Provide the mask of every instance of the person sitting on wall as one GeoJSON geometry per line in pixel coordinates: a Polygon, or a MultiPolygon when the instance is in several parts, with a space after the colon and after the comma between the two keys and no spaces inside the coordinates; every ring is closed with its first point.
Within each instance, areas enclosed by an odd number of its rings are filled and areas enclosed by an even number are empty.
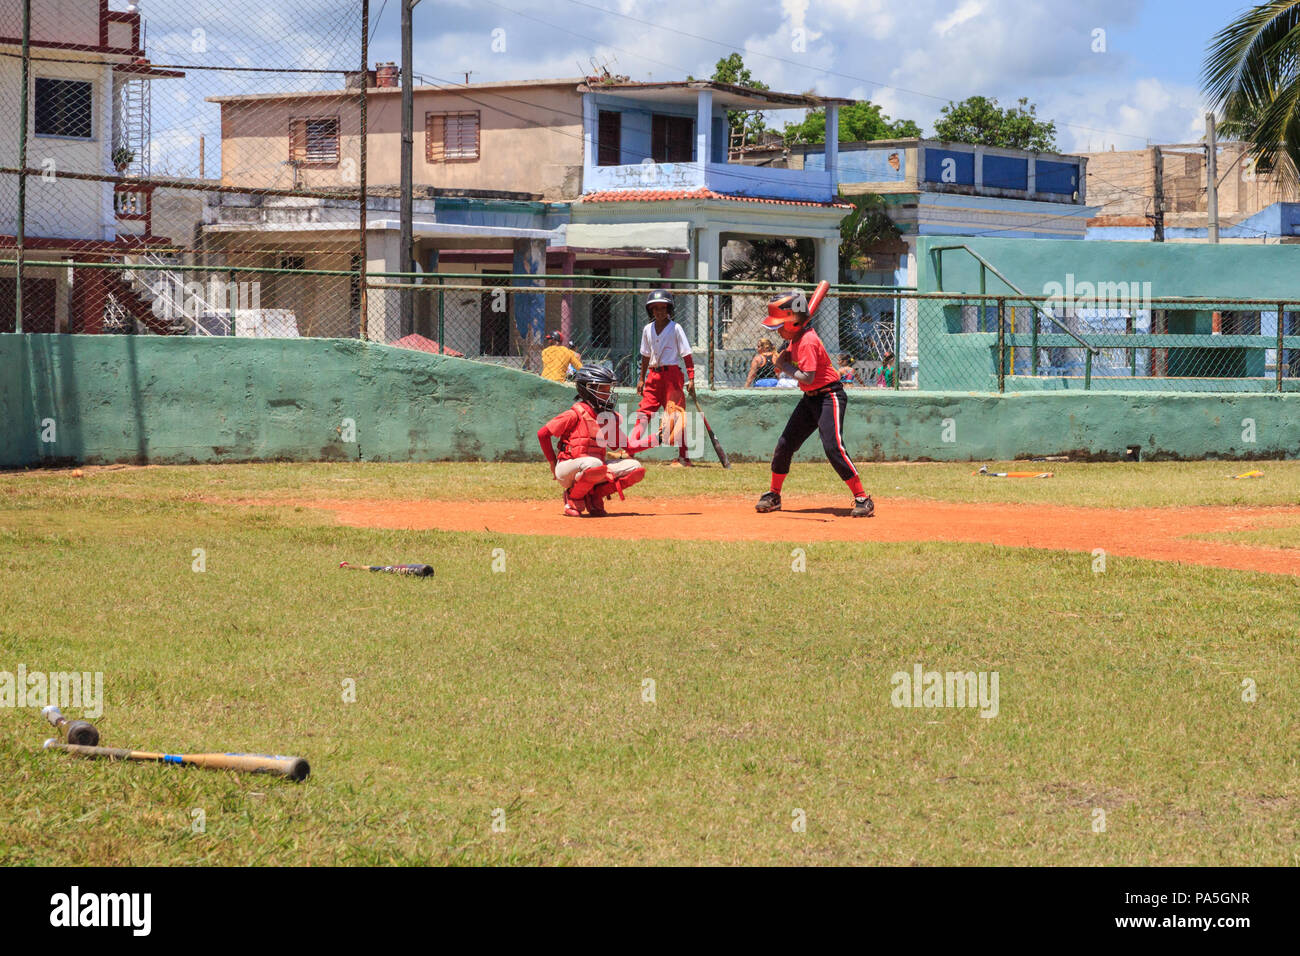
{"type": "Polygon", "coordinates": [[[845,353],[840,353],[838,363],[838,369],[839,381],[846,386],[853,386],[857,385],[856,372],[852,355],[845,353]]]}
{"type": "Polygon", "coordinates": [[[756,353],[751,361],[744,387],[772,387],[777,385],[778,377],[778,371],[775,365],[776,350],[770,338],[764,337],[759,340],[756,353]]]}
{"type": "Polygon", "coordinates": [[[541,377],[554,381],[563,383],[570,367],[582,369],[581,357],[570,348],[563,345],[561,337],[557,332],[547,333],[544,339],[545,346],[541,354],[541,377]]]}

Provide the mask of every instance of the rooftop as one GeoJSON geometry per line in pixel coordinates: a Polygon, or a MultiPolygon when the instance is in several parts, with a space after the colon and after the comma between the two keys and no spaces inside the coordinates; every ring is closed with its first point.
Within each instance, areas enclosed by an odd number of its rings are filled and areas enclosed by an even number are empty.
{"type": "Polygon", "coordinates": [[[690,190],[607,190],[590,193],[582,197],[581,201],[585,203],[618,202],[648,202],[687,199],[720,200],[738,202],[762,203],[795,206],[831,208],[853,208],[851,204],[833,201],[825,202],[767,198],[738,195],[722,194],[706,188],[699,188],[690,190]]]}
{"type": "MultiPolygon", "coordinates": [[[[827,105],[847,105],[856,101],[849,99],[759,90],[712,81],[640,82],[618,79],[599,81],[589,77],[574,77],[465,84],[457,83],[413,86],[414,92],[457,93],[467,94],[543,88],[569,88],[577,92],[610,93],[629,98],[668,102],[693,103],[700,90],[713,91],[715,104],[729,109],[754,110],[822,108],[827,105]]],[[[227,103],[266,100],[356,98],[359,88],[293,92],[289,91],[208,97],[206,102],[227,103]]],[[[400,96],[401,90],[399,86],[368,86],[365,91],[372,96],[400,96]]]]}

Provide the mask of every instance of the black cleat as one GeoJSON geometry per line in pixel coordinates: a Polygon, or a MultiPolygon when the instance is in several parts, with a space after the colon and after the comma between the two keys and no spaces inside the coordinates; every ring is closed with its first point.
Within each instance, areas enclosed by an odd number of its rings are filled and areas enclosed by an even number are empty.
{"type": "Polygon", "coordinates": [[[870,517],[874,516],[874,504],[870,496],[855,498],[853,507],[850,513],[851,517],[870,517]]]}
{"type": "Polygon", "coordinates": [[[756,505],[756,511],[760,513],[766,513],[781,510],[781,498],[779,493],[770,491],[763,494],[756,505]]]}

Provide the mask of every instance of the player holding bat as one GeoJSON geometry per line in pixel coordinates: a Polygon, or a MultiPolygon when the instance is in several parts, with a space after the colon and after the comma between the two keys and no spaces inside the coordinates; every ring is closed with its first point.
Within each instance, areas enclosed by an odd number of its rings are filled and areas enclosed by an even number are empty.
{"type": "Polygon", "coordinates": [[[825,453],[840,478],[845,481],[854,498],[851,517],[873,517],[874,502],[865,492],[859,476],[843,444],[842,434],[847,398],[836,368],[816,331],[811,327],[811,317],[829,288],[829,283],[824,281],[817,286],[810,304],[802,291],[792,291],[770,298],[765,326],[777,331],[788,343],[775,360],[776,368],[795,379],[804,394],[793,411],[777,443],[772,461],[770,490],[762,495],[755,507],[760,514],[781,510],[781,487],[788,474],[793,456],[814,431],[819,431],[825,453]]]}

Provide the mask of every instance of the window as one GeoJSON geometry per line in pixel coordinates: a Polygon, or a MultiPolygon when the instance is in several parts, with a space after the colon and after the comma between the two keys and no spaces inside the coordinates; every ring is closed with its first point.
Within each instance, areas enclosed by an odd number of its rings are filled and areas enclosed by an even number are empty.
{"type": "Polygon", "coordinates": [[[664,163],[687,162],[692,161],[694,149],[694,123],[691,118],[658,114],[654,114],[652,121],[652,157],[655,162],[664,163]]]}
{"type": "Polygon", "coordinates": [[[295,118],[290,120],[290,160],[300,165],[313,166],[325,166],[336,165],[339,160],[339,121],[337,117],[317,117],[313,118],[295,118]]]}
{"type": "Polygon", "coordinates": [[[278,269],[285,270],[300,271],[306,269],[306,261],[304,256],[288,255],[280,257],[278,269]]]}
{"type": "Polygon", "coordinates": [[[479,111],[465,112],[426,113],[426,162],[432,163],[456,161],[477,161],[480,157],[480,128],[479,111]]]}
{"type": "Polygon", "coordinates": [[[621,165],[621,113],[614,111],[600,110],[598,116],[598,166],[604,166],[621,165]]]}
{"type": "Polygon", "coordinates": [[[59,136],[86,139],[93,139],[93,85],[88,81],[36,78],[34,86],[35,116],[34,132],[38,135],[59,136]]]}

